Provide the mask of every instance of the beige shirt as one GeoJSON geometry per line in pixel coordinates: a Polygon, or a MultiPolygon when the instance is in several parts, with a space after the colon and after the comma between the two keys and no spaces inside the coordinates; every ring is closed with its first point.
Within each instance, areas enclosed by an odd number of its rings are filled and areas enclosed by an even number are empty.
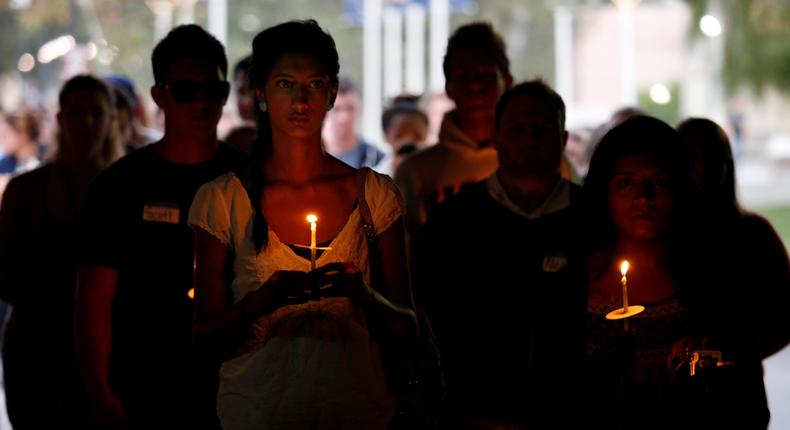
{"type": "Polygon", "coordinates": [[[451,194],[458,191],[463,185],[482,181],[494,172],[498,166],[496,150],[491,146],[480,147],[477,142],[470,139],[454,122],[452,118],[453,112],[448,112],[444,117],[441,127],[438,144],[422,150],[406,158],[400,165],[395,174],[395,181],[404,196],[406,213],[404,218],[410,242],[410,249],[414,250],[418,245],[421,229],[433,207],[451,194]]]}

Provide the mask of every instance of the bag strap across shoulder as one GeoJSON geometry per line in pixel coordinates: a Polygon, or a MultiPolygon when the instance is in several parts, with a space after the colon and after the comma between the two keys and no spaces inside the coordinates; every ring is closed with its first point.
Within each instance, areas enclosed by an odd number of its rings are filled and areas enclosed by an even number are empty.
{"type": "Polygon", "coordinates": [[[368,167],[359,168],[357,175],[358,181],[358,201],[357,205],[361,220],[363,233],[366,237],[368,245],[369,262],[371,285],[381,293],[385,292],[385,287],[384,275],[380,245],[378,239],[369,206],[366,199],[365,192],[365,186],[368,175],[372,173],[368,167]]]}
{"type": "Polygon", "coordinates": [[[365,194],[365,187],[367,178],[371,171],[367,166],[359,169],[357,173],[358,187],[358,208],[362,221],[362,227],[370,245],[374,244],[378,245],[375,228],[369,206],[368,206],[365,194]]]}

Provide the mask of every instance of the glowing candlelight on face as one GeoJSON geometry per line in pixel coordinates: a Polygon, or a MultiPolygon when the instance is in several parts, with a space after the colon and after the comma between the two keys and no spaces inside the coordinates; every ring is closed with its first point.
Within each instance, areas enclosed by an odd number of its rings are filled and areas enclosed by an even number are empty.
{"type": "Polygon", "coordinates": [[[311,270],[315,270],[316,266],[316,252],[317,248],[316,243],[317,216],[313,214],[309,214],[306,218],[310,224],[311,236],[310,248],[311,258],[311,270]]]}
{"type": "Polygon", "coordinates": [[[626,275],[629,268],[629,263],[626,259],[621,263],[620,270],[622,275],[621,282],[622,286],[623,302],[623,313],[628,313],[628,304],[627,283],[627,279],[626,275]]]}

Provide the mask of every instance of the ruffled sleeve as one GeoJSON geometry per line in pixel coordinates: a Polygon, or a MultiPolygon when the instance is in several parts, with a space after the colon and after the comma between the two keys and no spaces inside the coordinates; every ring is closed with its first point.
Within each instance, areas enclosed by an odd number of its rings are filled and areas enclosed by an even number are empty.
{"type": "Polygon", "coordinates": [[[230,208],[232,197],[231,183],[233,179],[233,174],[229,173],[213,180],[201,186],[198,190],[191,205],[187,222],[192,227],[199,227],[214,236],[227,246],[232,247],[230,208]]]}
{"type": "Polygon", "coordinates": [[[403,198],[398,188],[390,177],[371,170],[367,174],[365,186],[365,195],[376,229],[377,234],[380,234],[388,229],[392,224],[396,220],[404,214],[404,203],[403,198]]]}

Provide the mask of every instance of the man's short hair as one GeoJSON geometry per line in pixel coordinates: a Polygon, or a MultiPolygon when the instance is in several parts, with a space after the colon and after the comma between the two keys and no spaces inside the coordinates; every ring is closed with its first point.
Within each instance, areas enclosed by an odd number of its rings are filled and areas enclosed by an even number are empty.
{"type": "Polygon", "coordinates": [[[429,121],[427,115],[419,106],[419,96],[407,94],[403,94],[392,99],[391,103],[384,111],[382,115],[382,126],[384,133],[388,130],[395,116],[402,114],[412,114],[417,115],[428,127],[429,121]]]}
{"type": "Polygon", "coordinates": [[[338,83],[338,94],[346,94],[351,92],[359,94],[359,92],[355,84],[352,79],[348,76],[340,76],[338,83]]]}
{"type": "Polygon", "coordinates": [[[109,75],[103,77],[103,80],[107,82],[115,89],[119,89],[124,92],[132,108],[136,107],[140,102],[134,83],[129,77],[122,75],[109,75]]]}
{"type": "Polygon", "coordinates": [[[171,30],[155,47],[152,54],[152,64],[155,82],[159,84],[164,82],[170,65],[177,60],[186,59],[208,60],[218,66],[224,77],[227,77],[228,62],[223,45],[219,41],[200,26],[192,24],[178,26],[171,30]]]}
{"type": "Polygon", "coordinates": [[[491,54],[498,68],[504,77],[511,76],[510,69],[510,62],[507,56],[505,43],[503,39],[493,28],[489,22],[476,22],[464,25],[458,28],[449,39],[445,56],[443,62],[443,70],[446,78],[450,76],[449,64],[451,56],[461,49],[470,49],[477,50],[491,54]]]}
{"type": "Polygon", "coordinates": [[[541,79],[526,81],[511,88],[502,95],[497,104],[495,110],[495,121],[496,127],[498,127],[504,110],[509,102],[515,97],[522,95],[527,95],[541,102],[541,105],[556,112],[561,128],[565,130],[566,110],[564,102],[559,94],[555,91],[541,79]]]}

